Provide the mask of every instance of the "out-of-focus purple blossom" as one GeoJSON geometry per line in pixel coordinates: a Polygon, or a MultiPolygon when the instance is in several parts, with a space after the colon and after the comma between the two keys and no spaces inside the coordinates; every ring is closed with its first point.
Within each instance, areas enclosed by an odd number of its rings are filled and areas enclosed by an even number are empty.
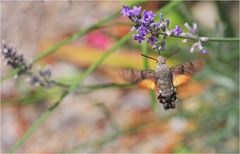
{"type": "Polygon", "coordinates": [[[151,36],[148,40],[147,42],[152,45],[156,44],[154,43],[157,42],[157,38],[155,36],[151,36]]]}
{"type": "Polygon", "coordinates": [[[133,6],[133,8],[134,9],[130,10],[131,15],[137,16],[140,15],[141,9],[141,7],[133,6]]]}
{"type": "Polygon", "coordinates": [[[18,54],[16,49],[11,47],[8,45],[3,41],[2,44],[1,49],[3,57],[6,62],[6,64],[10,66],[15,69],[18,69],[17,77],[18,76],[23,74],[29,77],[28,80],[31,85],[39,85],[46,88],[50,87],[55,83],[54,80],[51,79],[51,71],[49,66],[48,65],[43,69],[39,68],[38,71],[36,71],[32,68],[32,64],[31,63],[27,63],[22,54],[18,54]]]}
{"type": "Polygon", "coordinates": [[[178,25],[175,27],[176,28],[172,30],[171,33],[176,36],[179,36],[182,32],[182,31],[178,25]]]}
{"type": "Polygon", "coordinates": [[[51,73],[50,66],[48,65],[46,65],[45,68],[42,69],[39,65],[38,70],[39,71],[33,72],[32,72],[30,76],[27,80],[31,85],[37,86],[41,86],[45,88],[49,88],[53,86],[55,82],[51,78],[51,73]]]}
{"type": "Polygon", "coordinates": [[[140,43],[143,43],[141,42],[145,39],[144,36],[137,34],[135,35],[134,36],[134,40],[136,40],[140,43]]]}
{"type": "Polygon", "coordinates": [[[138,29],[138,34],[144,36],[147,34],[148,30],[148,28],[143,25],[141,25],[138,29]]]}
{"type": "Polygon", "coordinates": [[[124,6],[123,4],[123,10],[122,8],[121,13],[124,17],[125,16],[129,17],[131,13],[130,14],[131,11],[129,7],[128,6],[124,6]]]}
{"type": "Polygon", "coordinates": [[[148,24],[152,22],[154,18],[155,14],[151,11],[148,11],[144,10],[142,14],[143,18],[143,22],[146,24],[148,24]]]}

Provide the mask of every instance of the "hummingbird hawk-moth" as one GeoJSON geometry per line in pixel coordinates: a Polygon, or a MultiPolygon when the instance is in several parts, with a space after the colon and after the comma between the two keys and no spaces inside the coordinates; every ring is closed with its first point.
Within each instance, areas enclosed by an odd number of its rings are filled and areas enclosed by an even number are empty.
{"type": "Polygon", "coordinates": [[[157,96],[159,103],[163,104],[164,110],[173,109],[176,107],[177,96],[176,87],[183,84],[194,74],[199,70],[201,69],[203,63],[202,60],[193,60],[186,63],[171,67],[170,67],[166,64],[166,60],[164,57],[160,56],[159,55],[157,59],[143,55],[143,56],[156,60],[157,66],[156,65],[156,70],[142,70],[128,69],[123,71],[123,77],[127,80],[131,82],[138,82],[145,79],[149,80],[149,79],[153,81],[155,84],[156,89],[157,93],[157,96]]]}

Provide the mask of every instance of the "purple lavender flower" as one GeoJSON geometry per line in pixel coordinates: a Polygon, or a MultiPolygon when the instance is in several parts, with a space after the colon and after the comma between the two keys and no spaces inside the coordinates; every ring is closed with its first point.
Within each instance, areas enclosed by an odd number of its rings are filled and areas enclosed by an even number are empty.
{"type": "Polygon", "coordinates": [[[131,15],[137,16],[140,15],[141,9],[141,7],[133,6],[133,8],[134,9],[130,10],[131,15]]]}
{"type": "Polygon", "coordinates": [[[181,26],[176,25],[174,29],[171,30],[169,29],[170,21],[171,20],[165,19],[162,13],[160,13],[159,18],[159,22],[154,21],[155,14],[151,11],[148,11],[144,10],[141,14],[141,7],[133,6],[132,10],[128,6],[123,6],[123,9],[121,10],[121,14],[128,17],[135,25],[131,28],[131,31],[137,31],[137,34],[134,35],[134,40],[136,40],[140,43],[145,40],[146,37],[148,43],[152,45],[153,48],[158,50],[158,52],[159,52],[166,49],[166,38],[170,36],[183,37],[185,37],[184,41],[187,42],[185,41],[192,40],[190,41],[197,40],[192,45],[190,52],[194,52],[196,50],[204,54],[207,53],[207,50],[203,48],[202,43],[203,42],[207,41],[209,39],[206,37],[200,37],[197,33],[198,29],[197,28],[197,24],[193,23],[191,27],[188,23],[183,24],[185,25],[184,26],[187,30],[187,32],[183,32],[180,27],[181,26]]]}
{"type": "Polygon", "coordinates": [[[121,13],[124,17],[125,16],[129,17],[131,15],[130,11],[131,11],[129,7],[127,6],[123,6],[123,10],[122,8],[121,13]]]}
{"type": "Polygon", "coordinates": [[[173,35],[178,36],[182,33],[182,31],[178,25],[176,25],[175,30],[174,28],[171,32],[173,35]]]}
{"type": "Polygon", "coordinates": [[[153,20],[155,15],[152,11],[148,11],[144,10],[142,14],[143,18],[143,22],[147,24],[152,22],[153,20]]]}
{"type": "Polygon", "coordinates": [[[147,42],[152,45],[156,44],[154,43],[157,42],[157,37],[153,36],[151,36],[148,40],[147,42]]]}
{"type": "Polygon", "coordinates": [[[144,36],[148,33],[148,28],[142,25],[138,28],[138,34],[144,36]]]}
{"type": "Polygon", "coordinates": [[[145,39],[144,36],[137,34],[135,35],[134,36],[134,40],[138,40],[139,43],[143,43],[141,42],[145,39]]]}

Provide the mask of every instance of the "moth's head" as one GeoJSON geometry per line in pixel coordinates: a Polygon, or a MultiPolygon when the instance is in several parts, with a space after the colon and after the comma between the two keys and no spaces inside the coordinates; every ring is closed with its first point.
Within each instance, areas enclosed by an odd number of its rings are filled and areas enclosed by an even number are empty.
{"type": "Polygon", "coordinates": [[[164,57],[160,56],[157,58],[157,64],[166,64],[166,61],[164,57]]]}

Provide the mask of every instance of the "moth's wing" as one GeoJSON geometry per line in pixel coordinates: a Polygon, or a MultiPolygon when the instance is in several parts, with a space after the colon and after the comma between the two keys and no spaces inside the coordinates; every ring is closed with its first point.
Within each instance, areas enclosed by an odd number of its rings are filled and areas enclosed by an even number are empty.
{"type": "Polygon", "coordinates": [[[155,89],[155,71],[153,70],[144,70],[130,69],[126,69],[122,71],[122,75],[124,79],[130,82],[134,83],[138,83],[138,86],[142,88],[151,89],[155,89]]]}
{"type": "Polygon", "coordinates": [[[172,67],[171,66],[171,70],[173,75],[173,85],[176,87],[184,84],[189,81],[190,77],[201,69],[203,65],[203,61],[201,60],[192,60],[192,61],[172,67]]]}
{"type": "Polygon", "coordinates": [[[144,70],[130,69],[126,69],[122,71],[122,75],[125,80],[132,82],[136,82],[146,79],[154,79],[155,77],[155,71],[153,70],[144,70]]]}

